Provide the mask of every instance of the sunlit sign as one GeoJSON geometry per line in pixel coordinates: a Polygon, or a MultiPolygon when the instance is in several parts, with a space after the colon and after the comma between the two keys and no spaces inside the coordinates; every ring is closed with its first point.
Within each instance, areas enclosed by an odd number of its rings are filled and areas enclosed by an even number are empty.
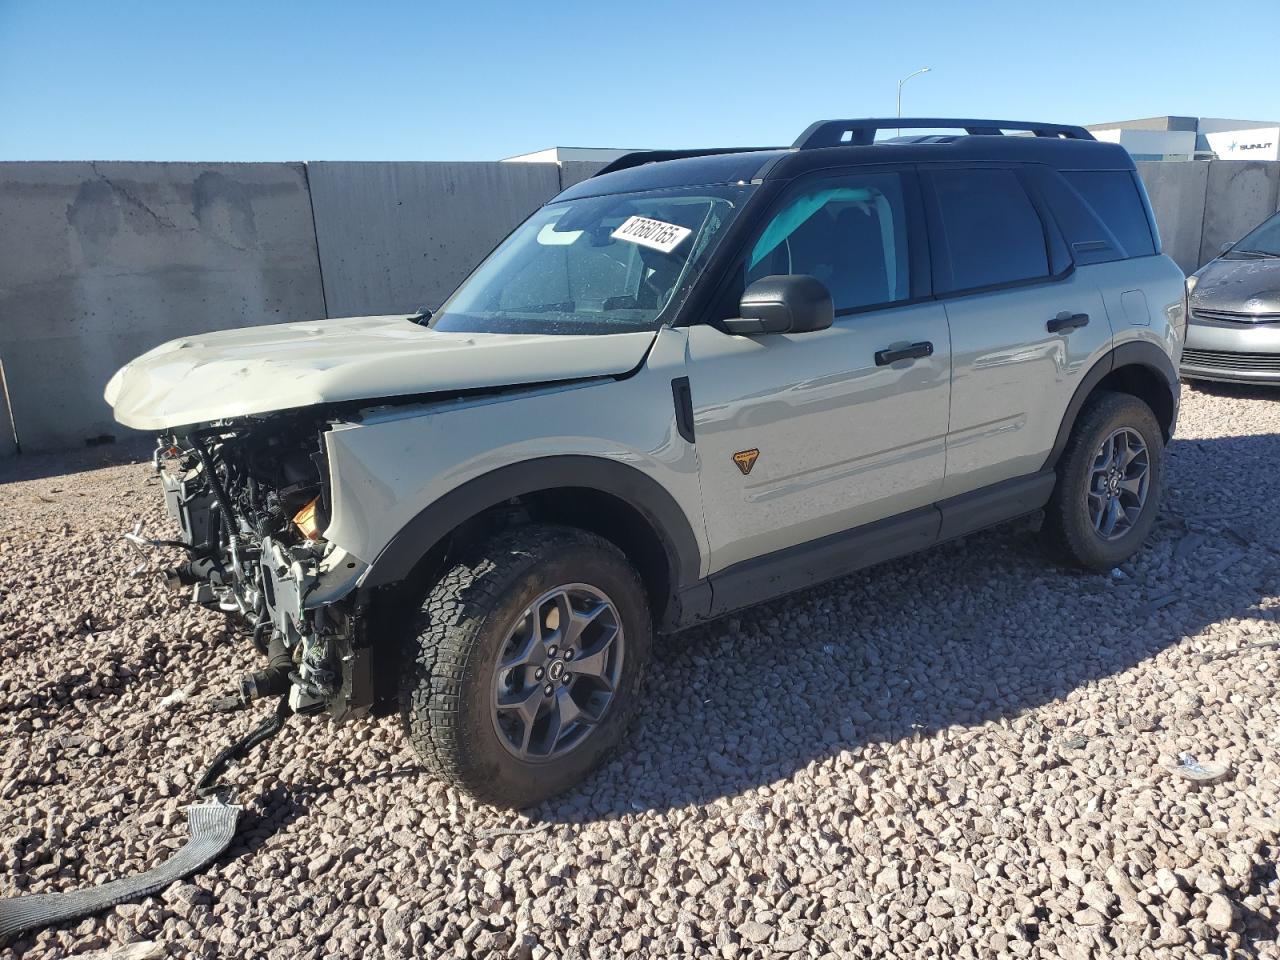
{"type": "Polygon", "coordinates": [[[1258,160],[1280,160],[1280,126],[1210,133],[1205,135],[1210,147],[1218,159],[1258,160]]]}

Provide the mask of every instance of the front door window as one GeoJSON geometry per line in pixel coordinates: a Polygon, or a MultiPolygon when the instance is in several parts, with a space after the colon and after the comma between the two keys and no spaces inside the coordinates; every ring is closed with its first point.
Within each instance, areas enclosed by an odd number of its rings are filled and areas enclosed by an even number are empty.
{"type": "Polygon", "coordinates": [[[908,236],[900,175],[896,174],[868,174],[812,183],[793,195],[763,229],[745,263],[745,284],[765,276],[783,274],[802,274],[816,277],[829,288],[837,314],[909,299],[908,236]]]}

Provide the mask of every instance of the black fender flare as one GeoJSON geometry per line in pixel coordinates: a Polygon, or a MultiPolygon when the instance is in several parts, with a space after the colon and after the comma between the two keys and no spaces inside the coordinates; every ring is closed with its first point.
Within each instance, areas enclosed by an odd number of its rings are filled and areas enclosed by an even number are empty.
{"type": "Polygon", "coordinates": [[[1074,393],[1061,423],[1053,446],[1042,468],[1051,469],[1055,467],[1067,443],[1079,413],[1088,398],[1103,379],[1114,371],[1126,366],[1141,366],[1151,369],[1168,385],[1174,400],[1174,419],[1169,428],[1171,436],[1176,423],[1177,406],[1180,384],[1177,370],[1168,355],[1154,343],[1145,340],[1121,343],[1098,360],[1085,375],[1074,393]]]}
{"type": "Polygon", "coordinates": [[[363,591],[404,580],[427,551],[469,518],[514,498],[549,489],[581,487],[609,494],[636,509],[652,527],[667,553],[673,592],[698,580],[702,556],[692,526],[674,498],[661,484],[631,465],[599,456],[557,455],[523,461],[502,467],[465,482],[429,505],[400,529],[374,560],[361,585],[363,591]]]}

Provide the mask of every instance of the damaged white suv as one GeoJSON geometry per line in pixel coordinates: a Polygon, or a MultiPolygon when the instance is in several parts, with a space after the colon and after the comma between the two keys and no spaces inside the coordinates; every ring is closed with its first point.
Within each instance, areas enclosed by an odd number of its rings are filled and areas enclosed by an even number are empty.
{"type": "Polygon", "coordinates": [[[286,696],[293,711],[341,717],[398,706],[415,747],[433,771],[494,803],[522,807],[573,785],[619,740],[637,699],[655,631],[668,632],[1045,507],[1047,537],[1069,561],[1096,571],[1125,560],[1142,544],[1158,512],[1164,446],[1174,429],[1184,304],[1182,273],[1161,251],[1148,204],[1127,152],[1073,127],[969,120],[817,122],[791,149],[634,154],[555,198],[512,233],[435,314],[293,323],[183,338],[146,353],[113,376],[105,394],[121,423],[161,434],[155,462],[188,559],[169,573],[202,603],[240,618],[269,662],[244,679],[242,697],[286,696]],[[966,132],[873,142],[884,127],[959,127],[966,132]]]}

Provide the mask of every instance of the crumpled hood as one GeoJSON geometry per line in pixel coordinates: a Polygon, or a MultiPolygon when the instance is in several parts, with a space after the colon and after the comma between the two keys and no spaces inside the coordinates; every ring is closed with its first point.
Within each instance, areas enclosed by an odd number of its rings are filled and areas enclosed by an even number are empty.
{"type": "Polygon", "coordinates": [[[1197,283],[1191,298],[1190,307],[1247,314],[1280,314],[1280,259],[1220,259],[1212,261],[1197,271],[1197,283]]]}
{"type": "Polygon", "coordinates": [[[411,321],[408,316],[380,316],[280,324],[223,331],[169,341],[137,358],[111,377],[104,394],[120,424],[139,429],[154,430],[327,403],[615,375],[635,369],[655,336],[649,331],[601,335],[534,335],[435,332],[411,321]]]}

